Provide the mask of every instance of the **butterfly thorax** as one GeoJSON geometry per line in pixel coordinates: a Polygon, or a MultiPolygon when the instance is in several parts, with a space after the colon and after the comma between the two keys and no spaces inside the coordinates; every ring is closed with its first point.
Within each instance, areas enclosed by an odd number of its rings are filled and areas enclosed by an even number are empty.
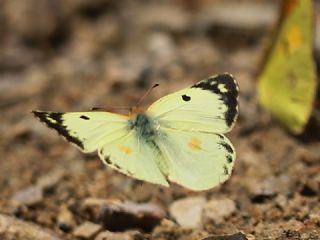
{"type": "Polygon", "coordinates": [[[129,128],[135,130],[138,136],[147,141],[151,141],[156,137],[157,133],[156,125],[154,121],[151,117],[144,113],[138,113],[133,119],[129,121],[129,128]]]}

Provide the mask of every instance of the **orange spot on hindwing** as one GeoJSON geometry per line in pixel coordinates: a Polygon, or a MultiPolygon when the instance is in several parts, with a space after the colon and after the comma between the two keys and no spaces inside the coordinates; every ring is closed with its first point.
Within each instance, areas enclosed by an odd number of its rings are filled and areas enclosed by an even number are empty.
{"type": "Polygon", "coordinates": [[[126,154],[129,155],[133,154],[132,153],[131,147],[130,149],[128,146],[120,145],[119,147],[120,151],[121,151],[126,154]]]}
{"type": "Polygon", "coordinates": [[[198,139],[194,137],[195,138],[192,138],[188,144],[191,149],[196,151],[201,149],[201,141],[198,139]]]}

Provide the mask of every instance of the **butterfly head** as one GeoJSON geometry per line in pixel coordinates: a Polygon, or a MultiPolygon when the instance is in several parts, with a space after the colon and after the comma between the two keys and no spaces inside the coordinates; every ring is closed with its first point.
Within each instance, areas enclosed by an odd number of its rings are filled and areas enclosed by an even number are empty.
{"type": "Polygon", "coordinates": [[[133,119],[139,114],[141,114],[145,112],[145,109],[141,107],[137,106],[134,106],[130,108],[128,116],[132,119],[133,119]]]}

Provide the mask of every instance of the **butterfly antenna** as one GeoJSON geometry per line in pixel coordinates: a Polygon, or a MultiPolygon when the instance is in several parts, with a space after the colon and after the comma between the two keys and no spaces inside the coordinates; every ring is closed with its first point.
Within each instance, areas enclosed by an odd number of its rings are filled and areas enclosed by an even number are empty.
{"type": "Polygon", "coordinates": [[[140,104],[150,93],[153,89],[159,86],[159,84],[154,84],[153,86],[149,88],[146,92],[139,100],[136,104],[135,107],[137,108],[140,104]]]}

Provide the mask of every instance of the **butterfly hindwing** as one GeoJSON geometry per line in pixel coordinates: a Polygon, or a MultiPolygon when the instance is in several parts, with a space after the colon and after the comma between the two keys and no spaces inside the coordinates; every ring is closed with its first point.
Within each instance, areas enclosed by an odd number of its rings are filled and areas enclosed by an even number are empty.
{"type": "Polygon", "coordinates": [[[161,125],[172,129],[191,130],[205,132],[225,133],[229,131],[234,125],[238,112],[238,104],[237,100],[238,96],[238,87],[232,75],[228,74],[220,74],[199,82],[188,88],[173,93],[161,98],[149,107],[148,112],[153,116],[158,119],[161,125]]]}
{"type": "Polygon", "coordinates": [[[163,173],[161,167],[160,169],[161,164],[164,160],[156,145],[151,144],[147,144],[144,140],[138,138],[135,131],[130,131],[127,135],[109,143],[105,145],[98,150],[100,157],[104,163],[113,168],[125,174],[138,179],[165,186],[169,186],[163,173]]]}
{"type": "Polygon", "coordinates": [[[169,171],[168,174],[168,179],[190,189],[199,191],[209,189],[227,180],[231,174],[235,157],[235,151],[228,139],[221,134],[207,133],[199,133],[169,129],[163,129],[164,133],[165,133],[163,141],[159,141],[159,145],[166,159],[169,171]]]}
{"type": "Polygon", "coordinates": [[[49,127],[56,130],[56,131],[70,142],[78,146],[83,152],[91,152],[96,150],[103,145],[118,138],[124,136],[128,132],[127,127],[127,121],[128,117],[122,115],[105,112],[71,112],[67,113],[55,112],[33,111],[34,115],[37,117],[49,127]]]}

